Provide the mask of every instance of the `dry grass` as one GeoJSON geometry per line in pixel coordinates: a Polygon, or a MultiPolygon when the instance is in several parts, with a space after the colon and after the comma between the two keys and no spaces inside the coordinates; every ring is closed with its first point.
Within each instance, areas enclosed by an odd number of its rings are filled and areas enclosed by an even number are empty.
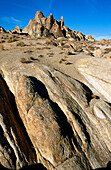
{"type": "Polygon", "coordinates": [[[17,38],[16,36],[11,36],[13,37],[8,37],[10,38],[6,41],[9,43],[11,43],[19,40],[17,38]]]}

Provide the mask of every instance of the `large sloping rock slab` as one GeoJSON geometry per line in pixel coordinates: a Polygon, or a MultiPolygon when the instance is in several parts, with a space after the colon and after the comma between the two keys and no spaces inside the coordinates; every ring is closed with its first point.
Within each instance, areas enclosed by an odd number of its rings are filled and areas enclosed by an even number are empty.
{"type": "Polygon", "coordinates": [[[28,136],[22,121],[21,120],[18,112],[13,94],[10,91],[6,84],[1,75],[0,76],[0,164],[1,164],[5,167],[13,169],[19,169],[23,167],[31,164],[36,163],[36,156],[35,151],[31,142],[29,136],[28,136]]]}
{"type": "Polygon", "coordinates": [[[89,83],[92,88],[96,90],[94,90],[98,95],[102,95],[106,101],[111,102],[111,61],[110,61],[106,59],[90,58],[92,59],[87,58],[85,59],[83,59],[79,60],[78,65],[78,69],[85,78],[89,83]]]}
{"type": "Polygon", "coordinates": [[[111,156],[111,113],[110,115],[111,106],[109,103],[104,101],[100,99],[93,99],[93,94],[91,90],[85,85],[81,82],[70,77],[56,70],[50,68],[46,66],[38,64],[31,63],[29,64],[22,64],[15,68],[8,67],[4,65],[2,68],[4,78],[8,85],[10,90],[14,95],[18,110],[29,137],[34,147],[36,154],[36,161],[41,163],[49,169],[70,169],[89,169],[101,167],[105,167],[110,160],[111,156]]]}

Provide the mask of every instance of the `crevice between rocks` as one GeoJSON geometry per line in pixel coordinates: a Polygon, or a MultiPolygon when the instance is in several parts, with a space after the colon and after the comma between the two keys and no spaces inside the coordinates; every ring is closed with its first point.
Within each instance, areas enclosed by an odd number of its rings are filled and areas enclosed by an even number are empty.
{"type": "MultiPolygon", "coordinates": [[[[5,125],[7,133],[9,136],[10,140],[12,140],[17,150],[19,157],[20,162],[17,162],[21,164],[20,166],[23,167],[27,165],[29,165],[35,162],[36,162],[36,153],[32,143],[27,133],[24,125],[19,115],[19,113],[16,105],[15,98],[11,91],[9,89],[7,85],[7,84],[3,78],[4,77],[0,74],[0,112],[3,118],[3,122],[5,125]],[[11,130],[12,129],[13,131],[15,136],[12,135],[11,130]]],[[[15,168],[19,169],[18,165],[16,163],[17,160],[15,152],[11,145],[9,143],[7,139],[7,136],[4,136],[5,132],[3,132],[2,135],[3,135],[2,142],[1,144],[3,148],[6,148],[7,146],[7,154],[9,154],[9,159],[12,159],[12,163],[13,165],[9,168],[13,168],[14,165],[15,167],[15,168]],[[9,151],[9,147],[12,153],[13,151],[13,156],[12,154],[10,155],[9,151]]]]}
{"type": "MultiPolygon", "coordinates": [[[[51,107],[54,112],[56,116],[56,120],[60,127],[61,133],[61,134],[65,139],[66,135],[69,139],[73,152],[72,156],[70,157],[73,157],[73,154],[76,153],[75,149],[76,146],[77,150],[81,153],[79,156],[83,156],[86,160],[87,163],[86,164],[90,167],[90,162],[89,165],[88,164],[88,159],[82,150],[82,149],[75,136],[74,137],[74,133],[72,127],[68,121],[67,117],[66,116],[59,106],[58,105],[57,103],[53,102],[50,98],[47,90],[45,85],[40,81],[35,78],[35,77],[30,76],[27,78],[29,78],[31,82],[31,86],[33,84],[34,93],[38,93],[39,96],[44,100],[48,99],[48,100],[50,103],[51,107]],[[75,144],[75,147],[74,146],[75,144]]],[[[89,145],[90,143],[90,137],[86,129],[86,127],[83,122],[79,115],[78,115],[74,113],[73,113],[77,120],[81,125],[87,138],[89,145]]],[[[61,162],[61,165],[63,162],[65,161],[61,162]]],[[[69,159],[68,157],[66,160],[69,159]]],[[[81,157],[80,159],[82,160],[81,157]]],[[[89,100],[90,102],[90,99],[89,100]]]]}

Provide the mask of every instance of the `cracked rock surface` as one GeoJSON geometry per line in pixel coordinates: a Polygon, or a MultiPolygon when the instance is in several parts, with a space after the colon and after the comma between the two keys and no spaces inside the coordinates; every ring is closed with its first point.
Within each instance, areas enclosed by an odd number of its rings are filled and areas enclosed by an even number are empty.
{"type": "MultiPolygon", "coordinates": [[[[28,166],[41,166],[45,169],[54,170],[71,170],[75,169],[80,170],[88,170],[105,167],[111,160],[111,81],[111,61],[105,58],[98,58],[93,56],[85,55],[83,51],[73,52],[68,53],[66,50],[66,46],[62,48],[58,46],[46,45],[47,39],[43,38],[39,39],[32,39],[24,37],[21,41],[28,45],[23,46],[23,43],[16,45],[16,42],[10,42],[13,44],[4,43],[4,49],[0,53],[0,165],[6,168],[13,169],[23,169],[28,166]]],[[[69,40],[65,41],[65,43],[69,44],[69,40]]]]}
{"type": "Polygon", "coordinates": [[[70,168],[85,169],[98,168],[96,167],[106,166],[107,162],[110,161],[111,153],[111,135],[110,131],[111,127],[111,107],[109,103],[100,99],[92,99],[92,92],[85,84],[58,71],[49,67],[39,64],[31,63],[29,71],[29,65],[22,66],[9,71],[8,71],[6,67],[2,67],[2,74],[4,78],[1,75],[0,84],[1,91],[0,102],[0,116],[1,140],[0,154],[3,165],[9,168],[15,168],[19,169],[28,164],[35,163],[41,163],[48,169],[66,169],[70,168]]]}

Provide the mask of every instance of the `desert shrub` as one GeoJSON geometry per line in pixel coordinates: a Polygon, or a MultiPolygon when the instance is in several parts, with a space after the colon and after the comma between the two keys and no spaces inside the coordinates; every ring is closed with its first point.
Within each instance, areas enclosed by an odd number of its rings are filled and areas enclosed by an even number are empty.
{"type": "Polygon", "coordinates": [[[17,43],[17,46],[21,46],[22,47],[26,46],[26,44],[24,42],[20,41],[17,43]]]}
{"type": "Polygon", "coordinates": [[[32,50],[26,50],[28,51],[24,51],[24,53],[28,53],[29,54],[33,52],[32,50]]]}
{"type": "Polygon", "coordinates": [[[1,40],[0,43],[5,43],[5,40],[1,40]]]}
{"type": "Polygon", "coordinates": [[[15,36],[11,36],[8,40],[7,42],[10,43],[17,41],[18,41],[15,36]]]}
{"type": "Polygon", "coordinates": [[[50,57],[53,57],[54,53],[51,52],[49,53],[46,54],[50,57]]]}
{"type": "Polygon", "coordinates": [[[40,58],[41,58],[45,57],[42,55],[37,56],[40,58]]]}
{"type": "Polygon", "coordinates": [[[22,63],[31,63],[33,62],[25,59],[26,58],[21,58],[20,61],[22,63]]]}
{"type": "Polygon", "coordinates": [[[63,57],[59,62],[60,63],[62,63],[66,61],[63,57]]]}
{"type": "Polygon", "coordinates": [[[4,50],[4,45],[0,44],[0,49],[1,51],[4,50]]]}

